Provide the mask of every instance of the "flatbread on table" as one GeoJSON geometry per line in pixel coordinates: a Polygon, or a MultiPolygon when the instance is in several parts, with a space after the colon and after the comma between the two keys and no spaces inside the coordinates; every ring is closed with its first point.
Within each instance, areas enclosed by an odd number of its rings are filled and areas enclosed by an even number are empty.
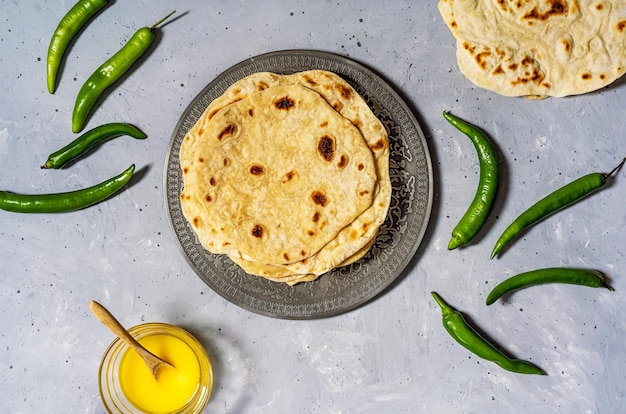
{"type": "MultiPolygon", "coordinates": [[[[389,146],[387,133],[381,122],[373,113],[365,101],[351,85],[335,73],[321,70],[310,70],[287,75],[283,75],[267,72],[253,73],[230,86],[221,97],[211,103],[205,112],[209,117],[231,103],[236,102],[257,91],[281,85],[300,85],[311,89],[318,93],[343,116],[350,120],[360,131],[374,154],[378,178],[378,184],[374,201],[369,208],[317,254],[305,260],[284,266],[293,274],[322,274],[338,266],[348,258],[361,250],[376,234],[386,217],[391,197],[391,183],[389,173],[389,146]]],[[[269,267],[263,270],[264,275],[283,272],[269,267]]],[[[262,266],[256,265],[257,271],[262,266]]]]}
{"type": "MultiPolygon", "coordinates": [[[[361,133],[374,158],[377,179],[372,204],[315,254],[294,262],[270,263],[255,256],[243,254],[239,250],[227,249],[220,251],[226,253],[248,273],[265,277],[269,279],[293,284],[301,281],[312,280],[334,268],[352,263],[365,255],[375,240],[378,229],[385,219],[391,198],[391,184],[389,174],[389,149],[387,133],[383,125],[371,111],[361,96],[344,80],[334,73],[320,70],[313,70],[287,75],[283,75],[267,72],[255,73],[236,82],[209,105],[194,128],[187,134],[192,137],[196,137],[200,123],[210,123],[215,116],[235,105],[262,91],[270,90],[280,86],[292,86],[305,87],[317,93],[342,116],[349,120],[361,133]]],[[[181,165],[186,165],[183,161],[183,147],[181,147],[181,165]]],[[[187,177],[183,194],[187,194],[187,177]]],[[[204,246],[211,251],[214,246],[204,246]]]]}
{"type": "Polygon", "coordinates": [[[620,0],[440,0],[438,4],[441,16],[457,41],[457,62],[462,73],[476,85],[506,96],[557,97],[587,93],[607,86],[622,76],[626,70],[626,1],[620,0]]]}
{"type": "Polygon", "coordinates": [[[180,153],[185,185],[181,198],[183,213],[191,222],[202,243],[212,252],[237,255],[243,259],[270,264],[287,264],[306,259],[318,251],[371,205],[377,178],[372,154],[356,127],[332,108],[316,93],[306,88],[293,86],[278,86],[255,93],[226,107],[211,118],[198,122],[184,140],[180,153]]]}

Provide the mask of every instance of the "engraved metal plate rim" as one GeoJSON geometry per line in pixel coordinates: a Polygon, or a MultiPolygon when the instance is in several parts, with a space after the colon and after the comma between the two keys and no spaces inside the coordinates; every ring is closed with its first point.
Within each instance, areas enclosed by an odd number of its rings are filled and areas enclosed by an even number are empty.
{"type": "Polygon", "coordinates": [[[213,80],[195,97],[182,114],[172,134],[165,159],[164,178],[164,196],[170,225],[180,250],[195,273],[213,290],[227,300],[244,309],[266,316],[285,319],[310,319],[334,316],[351,310],[371,300],[385,290],[405,269],[417,251],[425,233],[431,213],[433,194],[433,177],[430,156],[424,135],[415,117],[403,99],[380,77],[364,66],[348,58],[327,52],[308,50],[283,50],[251,57],[229,68],[213,80]],[[222,255],[213,255],[199,245],[193,231],[182,215],[179,198],[182,182],[178,153],[181,141],[212,100],[221,95],[230,84],[252,73],[263,71],[287,73],[309,69],[322,69],[335,72],[352,84],[366,99],[376,114],[388,129],[390,139],[393,197],[387,219],[372,250],[362,259],[349,267],[334,270],[313,282],[299,284],[293,287],[248,275],[222,255]]]}

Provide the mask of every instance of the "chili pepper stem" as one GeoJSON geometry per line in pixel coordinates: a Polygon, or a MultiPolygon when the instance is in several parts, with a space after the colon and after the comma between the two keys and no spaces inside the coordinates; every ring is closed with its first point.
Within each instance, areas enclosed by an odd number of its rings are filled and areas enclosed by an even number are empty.
{"type": "Polygon", "coordinates": [[[158,21],[152,25],[149,29],[152,30],[156,29],[156,28],[170,17],[175,13],[176,13],[176,10],[171,11],[169,14],[158,21]]]}
{"type": "Polygon", "coordinates": [[[606,180],[609,177],[613,175],[619,170],[622,168],[626,161],[626,157],[622,159],[622,160],[615,168],[608,173],[607,174],[603,174],[603,178],[606,180]]]}
{"type": "Polygon", "coordinates": [[[449,313],[451,312],[451,310],[450,306],[446,304],[444,300],[435,292],[434,291],[430,293],[434,298],[438,305],[440,306],[444,316],[449,313]]]}

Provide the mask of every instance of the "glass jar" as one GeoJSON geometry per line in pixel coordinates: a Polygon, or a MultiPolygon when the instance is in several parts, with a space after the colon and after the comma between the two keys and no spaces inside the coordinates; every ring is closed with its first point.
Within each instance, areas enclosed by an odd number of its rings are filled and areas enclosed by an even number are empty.
{"type": "MultiPolygon", "coordinates": [[[[173,325],[162,323],[148,323],[129,328],[129,333],[139,342],[152,340],[157,342],[161,339],[167,339],[167,342],[183,347],[185,352],[191,355],[186,364],[190,360],[199,365],[191,367],[194,373],[199,373],[199,381],[190,397],[178,408],[164,412],[177,413],[201,413],[208,403],[212,388],[212,370],[209,358],[204,348],[197,339],[184,329],[173,325]]],[[[120,375],[120,368],[130,357],[135,358],[136,354],[130,355],[125,354],[135,352],[122,340],[117,338],[111,344],[106,351],[102,359],[99,370],[99,386],[101,398],[106,409],[111,413],[144,413],[148,410],[136,403],[137,399],[125,394],[123,383],[125,374],[120,375]]],[[[160,352],[152,351],[158,356],[160,352]]]]}

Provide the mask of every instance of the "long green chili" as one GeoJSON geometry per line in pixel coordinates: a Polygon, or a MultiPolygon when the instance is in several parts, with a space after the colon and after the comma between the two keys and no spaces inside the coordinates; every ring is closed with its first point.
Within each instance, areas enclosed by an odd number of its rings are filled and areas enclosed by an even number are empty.
{"type": "Polygon", "coordinates": [[[614,289],[606,283],[602,273],[595,270],[571,268],[545,268],[522,273],[516,275],[506,279],[494,287],[488,295],[486,302],[487,305],[491,305],[504,295],[511,292],[533,286],[551,283],[561,283],[585,286],[596,288],[606,288],[611,291],[614,289]]]}
{"type": "Polygon", "coordinates": [[[26,213],[55,213],[72,211],[82,209],[100,202],[110,197],[122,189],[131,178],[135,168],[134,163],[117,176],[111,178],[91,187],[68,192],[45,194],[18,194],[6,191],[0,191],[0,209],[13,212],[26,213]]]}
{"type": "Polygon", "coordinates": [[[48,50],[47,59],[47,86],[49,93],[54,94],[57,84],[57,74],[67,48],[70,43],[78,33],[96,13],[108,3],[108,0],[80,0],[66,13],[59,23],[51,39],[48,50]]]}
{"type": "Polygon", "coordinates": [[[463,314],[450,306],[435,292],[430,292],[435,300],[441,308],[442,314],[443,324],[448,333],[460,344],[479,357],[497,364],[504,369],[513,372],[527,374],[546,375],[544,371],[530,362],[511,358],[502,352],[470,326],[464,318],[463,314]]]}
{"type": "Polygon", "coordinates": [[[484,224],[492,207],[498,189],[499,169],[497,158],[491,143],[487,136],[477,127],[445,111],[443,117],[459,130],[469,137],[474,145],[478,155],[480,167],[479,183],[473,200],[466,212],[452,231],[452,237],[448,245],[449,250],[469,244],[484,224]]]}
{"type": "Polygon", "coordinates": [[[604,186],[608,178],[614,174],[625,164],[626,157],[612,171],[607,174],[603,173],[594,173],[588,174],[560,188],[538,201],[517,217],[504,231],[497,241],[491,253],[491,259],[498,255],[504,247],[521,233],[533,225],[550,215],[578,201],[594,192],[604,186]]]}
{"type": "Polygon", "coordinates": [[[148,136],[133,125],[125,123],[108,123],[97,127],[91,130],[86,132],[62,148],[50,154],[44,165],[40,168],[49,169],[58,169],[67,165],[98,145],[105,141],[119,136],[126,135],[130,136],[136,139],[144,139],[148,136]]]}
{"type": "Polygon", "coordinates": [[[150,27],[144,27],[137,30],[122,48],[99,67],[86,81],[81,88],[77,96],[72,116],[72,129],[74,133],[80,132],[83,128],[90,112],[99,97],[108,88],[124,74],[144,53],[153,42],[156,36],[155,31],[157,27],[172,15],[176,11],[173,11],[150,27]]]}

